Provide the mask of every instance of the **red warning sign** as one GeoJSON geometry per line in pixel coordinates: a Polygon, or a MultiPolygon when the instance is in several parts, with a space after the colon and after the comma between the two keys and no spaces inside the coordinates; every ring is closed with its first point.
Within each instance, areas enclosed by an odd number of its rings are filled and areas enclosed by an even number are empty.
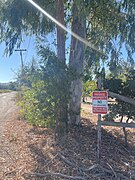
{"type": "Polygon", "coordinates": [[[107,114],[108,110],[108,92],[106,91],[94,91],[92,94],[92,112],[96,114],[107,114]]]}

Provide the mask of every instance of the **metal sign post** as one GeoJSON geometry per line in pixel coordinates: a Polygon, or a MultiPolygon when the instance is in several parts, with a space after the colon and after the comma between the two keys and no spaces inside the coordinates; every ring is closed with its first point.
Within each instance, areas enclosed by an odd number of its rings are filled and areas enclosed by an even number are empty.
{"type": "Polygon", "coordinates": [[[101,155],[101,123],[99,123],[101,120],[101,114],[98,114],[98,118],[97,127],[97,159],[98,163],[100,163],[101,155]]]}
{"type": "Polygon", "coordinates": [[[97,129],[97,159],[98,163],[100,163],[101,157],[101,114],[107,114],[108,108],[108,92],[106,91],[101,91],[100,92],[102,84],[101,82],[101,78],[99,78],[98,81],[98,89],[99,91],[94,91],[92,94],[92,111],[94,114],[98,114],[97,129]]]}

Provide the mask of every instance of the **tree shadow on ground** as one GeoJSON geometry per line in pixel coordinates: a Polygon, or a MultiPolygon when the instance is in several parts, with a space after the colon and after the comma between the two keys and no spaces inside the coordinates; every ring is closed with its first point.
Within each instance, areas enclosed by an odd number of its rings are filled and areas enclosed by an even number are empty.
{"type": "MultiPolygon", "coordinates": [[[[51,130],[43,129],[33,129],[28,133],[33,136],[33,141],[28,146],[34,158],[35,162],[35,166],[32,173],[39,173],[44,174],[47,172],[57,172],[71,176],[82,176],[88,179],[117,179],[116,171],[123,176],[118,179],[124,179],[126,175],[130,179],[135,179],[135,144],[128,143],[128,147],[125,146],[122,135],[118,133],[117,137],[114,136],[111,131],[109,133],[106,129],[102,129],[102,144],[101,163],[105,168],[107,167],[113,173],[105,177],[104,177],[103,173],[96,171],[92,170],[84,173],[82,169],[87,169],[98,162],[96,161],[97,145],[97,133],[96,126],[90,122],[90,119],[82,118],[82,127],[76,127],[72,128],[66,137],[62,137],[60,142],[56,143],[54,140],[53,133],[51,130]]],[[[45,177],[31,176],[27,175],[24,179],[45,179],[47,180],[64,179],[63,177],[51,176],[49,175],[45,177]]],[[[134,135],[135,133],[131,134],[134,135]]]]}

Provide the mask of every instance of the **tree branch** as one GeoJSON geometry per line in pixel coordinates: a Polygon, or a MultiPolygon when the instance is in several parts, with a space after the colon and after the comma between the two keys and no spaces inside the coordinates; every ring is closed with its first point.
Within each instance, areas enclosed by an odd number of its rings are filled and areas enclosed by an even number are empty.
{"type": "Polygon", "coordinates": [[[50,176],[56,176],[65,178],[75,180],[85,180],[87,179],[81,176],[69,176],[64,174],[58,173],[49,172],[44,174],[40,173],[25,173],[30,175],[33,176],[37,176],[41,177],[50,176]]]}

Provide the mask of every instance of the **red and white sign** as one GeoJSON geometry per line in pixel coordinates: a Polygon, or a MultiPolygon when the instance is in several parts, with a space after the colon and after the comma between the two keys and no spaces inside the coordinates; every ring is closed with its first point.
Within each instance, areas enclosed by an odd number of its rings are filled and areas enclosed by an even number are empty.
{"type": "Polygon", "coordinates": [[[106,91],[94,91],[92,94],[92,112],[96,114],[107,114],[108,108],[108,92],[106,91]]]}

